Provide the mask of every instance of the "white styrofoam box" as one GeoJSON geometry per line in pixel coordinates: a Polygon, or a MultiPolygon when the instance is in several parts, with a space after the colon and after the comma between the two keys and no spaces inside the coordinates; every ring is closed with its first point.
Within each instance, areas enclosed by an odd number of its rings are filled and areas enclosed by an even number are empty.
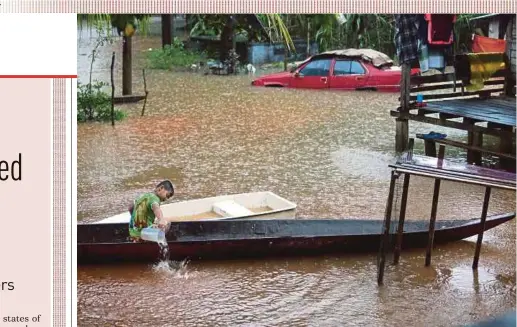
{"type": "Polygon", "coordinates": [[[213,209],[215,213],[224,217],[229,217],[246,216],[254,214],[254,213],[243,206],[231,200],[226,200],[228,201],[224,201],[218,202],[213,204],[213,209]]]}

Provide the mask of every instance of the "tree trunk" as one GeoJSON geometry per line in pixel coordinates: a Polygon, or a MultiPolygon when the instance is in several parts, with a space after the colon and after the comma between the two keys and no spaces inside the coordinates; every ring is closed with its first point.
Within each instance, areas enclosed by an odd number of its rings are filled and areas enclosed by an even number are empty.
{"type": "Polygon", "coordinates": [[[233,20],[231,16],[229,16],[223,29],[221,33],[220,44],[220,58],[221,62],[224,62],[228,57],[229,52],[230,50],[233,46],[233,20]]]}
{"type": "Polygon", "coordinates": [[[306,54],[307,58],[310,57],[310,21],[308,21],[307,30],[307,45],[306,54]]]}
{"type": "Polygon", "coordinates": [[[288,69],[288,62],[289,52],[287,46],[288,45],[284,45],[284,71],[287,71],[288,69]]]}
{"type": "Polygon", "coordinates": [[[188,39],[189,37],[190,36],[188,23],[189,15],[185,14],[184,17],[185,22],[184,33],[185,38],[188,39]]]}
{"type": "Polygon", "coordinates": [[[123,36],[123,43],[122,74],[123,85],[122,88],[122,95],[132,95],[132,38],[123,36]]]}
{"type": "Polygon", "coordinates": [[[161,15],[162,38],[162,47],[165,47],[166,45],[170,45],[172,44],[171,25],[172,19],[172,15],[168,14],[164,15],[161,15]]]}

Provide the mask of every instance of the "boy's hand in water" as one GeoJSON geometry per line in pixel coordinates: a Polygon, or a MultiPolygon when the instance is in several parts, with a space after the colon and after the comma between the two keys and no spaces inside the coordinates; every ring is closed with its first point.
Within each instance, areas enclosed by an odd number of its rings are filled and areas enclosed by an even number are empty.
{"type": "Polygon", "coordinates": [[[158,222],[157,227],[164,231],[165,233],[167,228],[168,223],[166,221],[162,220],[158,222]]]}
{"type": "Polygon", "coordinates": [[[158,228],[165,232],[166,232],[167,226],[168,226],[168,222],[164,220],[155,219],[153,226],[153,227],[158,228]]]}

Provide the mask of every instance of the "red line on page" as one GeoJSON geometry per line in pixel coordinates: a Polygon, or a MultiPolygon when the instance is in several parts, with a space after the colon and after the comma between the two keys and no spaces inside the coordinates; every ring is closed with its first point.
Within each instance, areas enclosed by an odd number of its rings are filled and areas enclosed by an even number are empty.
{"type": "Polygon", "coordinates": [[[77,75],[0,75],[0,78],[4,78],[9,79],[7,78],[19,79],[23,79],[28,78],[26,79],[43,78],[52,79],[73,78],[77,78],[77,75]]]}

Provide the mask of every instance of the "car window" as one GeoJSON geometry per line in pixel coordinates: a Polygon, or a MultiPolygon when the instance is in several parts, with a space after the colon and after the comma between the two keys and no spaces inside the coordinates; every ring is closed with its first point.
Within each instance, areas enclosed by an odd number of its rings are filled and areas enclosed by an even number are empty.
{"type": "Polygon", "coordinates": [[[317,60],[309,62],[305,67],[301,69],[300,73],[304,75],[305,76],[328,76],[329,73],[331,60],[329,59],[325,59],[321,60],[317,60]]]}
{"type": "Polygon", "coordinates": [[[350,71],[351,63],[349,60],[339,60],[335,62],[333,74],[335,76],[344,75],[348,75],[350,71]]]}
{"type": "Polygon", "coordinates": [[[352,61],[351,63],[350,74],[365,74],[365,71],[362,65],[357,61],[352,61]]]}

